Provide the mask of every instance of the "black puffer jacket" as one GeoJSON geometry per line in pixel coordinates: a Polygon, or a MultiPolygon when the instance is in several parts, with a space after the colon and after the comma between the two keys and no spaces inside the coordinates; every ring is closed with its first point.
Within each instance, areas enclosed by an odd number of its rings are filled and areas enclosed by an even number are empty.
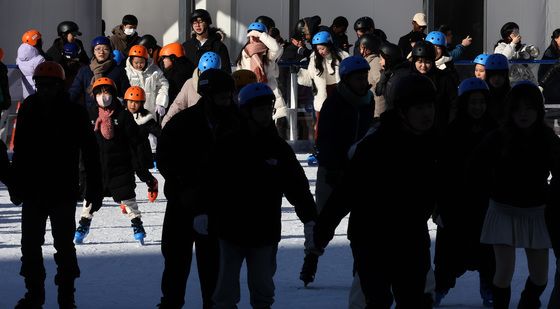
{"type": "MultiPolygon", "coordinates": [[[[114,135],[112,139],[108,140],[103,137],[100,131],[95,132],[95,134],[100,153],[101,167],[103,178],[104,196],[111,196],[117,203],[135,197],[135,172],[137,172],[142,182],[148,181],[142,176],[146,175],[143,170],[135,171],[133,162],[140,154],[136,153],[144,141],[139,134],[139,129],[131,114],[122,107],[116,99],[112,103],[114,107],[114,111],[111,117],[113,124],[114,135]]],[[[98,106],[90,108],[92,131],[98,112],[98,106]]]]}
{"type": "Polygon", "coordinates": [[[291,147],[281,138],[274,127],[266,133],[261,133],[257,136],[250,136],[244,128],[236,134],[224,136],[218,139],[210,160],[213,164],[208,175],[203,196],[209,210],[210,222],[217,231],[219,237],[241,246],[256,247],[274,245],[280,241],[281,229],[282,197],[285,195],[289,202],[295,206],[295,212],[304,223],[316,219],[316,208],[307,178],[291,147]]]}
{"type": "MultiPolygon", "coordinates": [[[[46,54],[49,59],[63,65],[65,57],[64,54],[64,45],[65,43],[62,38],[58,38],[54,40],[54,41],[51,47],[47,50],[46,54]]],[[[79,48],[79,55],[78,57],[80,62],[86,65],[90,64],[90,59],[87,54],[84,48],[82,41],[77,39],[73,42],[76,43],[79,48]]]]}
{"type": "MultiPolygon", "coordinates": [[[[544,64],[539,66],[538,75],[539,84],[543,87],[543,94],[545,98],[547,104],[560,104],[560,63],[552,65],[548,65],[544,64]]],[[[560,50],[553,45],[552,45],[547,48],[544,54],[542,60],[560,60],[560,50]]]]}
{"type": "Polygon", "coordinates": [[[367,136],[358,146],[355,154],[337,187],[334,191],[321,212],[315,228],[315,244],[322,248],[332,239],[336,226],[350,211],[350,220],[348,226],[348,239],[353,243],[364,245],[394,247],[394,243],[404,246],[411,244],[418,245],[425,249],[431,245],[426,222],[435,208],[436,198],[436,142],[432,134],[420,136],[404,130],[395,109],[382,113],[380,127],[372,134],[367,136]]]}
{"type": "Polygon", "coordinates": [[[8,71],[6,65],[0,61],[0,89],[1,93],[0,102],[0,110],[4,110],[8,109],[11,105],[11,97],[9,89],[8,71]]]}
{"type": "Polygon", "coordinates": [[[14,189],[17,197],[24,202],[28,200],[43,200],[54,195],[57,200],[77,201],[79,196],[79,183],[78,178],[79,159],[81,151],[85,167],[87,188],[85,196],[86,200],[95,201],[101,199],[101,180],[99,152],[86,110],[81,106],[70,102],[67,92],[55,98],[45,98],[37,94],[33,94],[25,99],[18,113],[13,160],[13,170],[15,177],[14,189]]]}
{"type": "Polygon", "coordinates": [[[202,46],[196,37],[193,33],[193,36],[182,44],[185,51],[186,56],[194,65],[198,65],[198,63],[202,55],[207,52],[210,51],[217,53],[221,59],[221,69],[231,74],[231,65],[229,53],[227,47],[222,43],[223,38],[221,33],[219,29],[215,28],[209,28],[208,31],[209,35],[207,40],[202,46]]]}

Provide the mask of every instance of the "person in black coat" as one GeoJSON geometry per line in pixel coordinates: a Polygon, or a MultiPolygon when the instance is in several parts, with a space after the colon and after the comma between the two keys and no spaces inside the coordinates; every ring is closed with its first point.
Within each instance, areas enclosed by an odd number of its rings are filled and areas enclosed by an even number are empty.
{"type": "Polygon", "coordinates": [[[37,93],[27,97],[21,106],[17,118],[18,128],[14,143],[14,152],[12,160],[13,186],[11,190],[12,200],[22,202],[22,238],[21,242],[22,262],[20,274],[25,278],[27,292],[15,308],[40,308],[45,300],[45,290],[44,281],[46,276],[41,249],[44,242],[47,218],[50,217],[55,250],[54,259],[58,267],[54,282],[58,287],[58,302],[61,308],[74,308],[74,282],[80,275],[74,244],[72,240],[75,228],[76,203],[78,199],[78,162],[81,154],[85,167],[87,182],[86,197],[92,204],[92,211],[97,211],[102,203],[100,164],[97,144],[85,110],[82,106],[72,103],[64,89],[64,70],[57,62],[46,61],[37,67],[34,74],[37,89],[37,93]],[[57,148],[55,152],[52,146],[53,136],[57,142],[57,148]]]}
{"type": "Polygon", "coordinates": [[[112,58],[112,49],[109,39],[100,35],[92,40],[92,48],[93,56],[89,65],[81,68],[78,72],[69,90],[71,100],[75,102],[81,102],[82,99],[86,107],[89,111],[93,107],[97,106],[92,91],[92,87],[95,81],[101,77],[107,77],[114,81],[117,90],[115,95],[122,98],[125,92],[130,86],[124,67],[118,65],[112,58]]]}
{"type": "MultiPolygon", "coordinates": [[[[131,114],[124,109],[116,96],[116,86],[110,78],[102,77],[93,84],[93,92],[97,105],[91,106],[89,112],[93,130],[95,134],[99,150],[103,180],[103,190],[104,196],[112,197],[114,201],[120,204],[123,212],[131,221],[134,238],[142,244],[145,237],[145,233],[141,219],[142,215],[138,207],[135,191],[136,186],[135,171],[142,182],[146,182],[150,188],[154,179],[147,169],[151,166],[142,166],[136,170],[133,163],[135,158],[142,157],[138,152],[143,141],[139,135],[138,126],[133,119],[131,114]]],[[[84,201],[81,217],[75,236],[75,243],[81,243],[88,234],[93,216],[90,204],[86,197],[84,201]]],[[[149,153],[143,155],[150,157],[149,153]]]]}
{"type": "Polygon", "coordinates": [[[439,305],[444,296],[455,286],[456,278],[460,277],[468,270],[475,270],[479,272],[480,282],[480,293],[485,307],[492,306],[492,280],[494,275],[495,263],[492,246],[480,244],[480,235],[488,204],[484,198],[480,198],[469,185],[466,181],[467,167],[472,153],[490,131],[494,130],[497,125],[487,111],[487,103],[489,96],[489,90],[486,82],[473,77],[463,81],[459,86],[458,109],[457,116],[444,133],[438,162],[440,182],[438,196],[438,206],[433,217],[438,226],[435,251],[434,268],[436,284],[435,290],[436,294],[434,305],[439,305]]]}
{"type": "MultiPolygon", "coordinates": [[[[548,105],[549,104],[560,104],[560,63],[552,65],[540,64],[538,72],[538,78],[539,84],[543,89],[543,94],[548,105]]],[[[560,29],[556,29],[551,36],[551,44],[546,50],[543,55],[542,60],[553,60],[560,61],[560,29]]]]}
{"type": "Polygon", "coordinates": [[[411,71],[424,75],[430,78],[436,87],[436,129],[441,133],[445,130],[456,109],[453,105],[457,95],[457,81],[451,72],[438,69],[435,64],[435,49],[432,43],[425,41],[417,42],[412,51],[412,56],[411,71]]]}
{"type": "Polygon", "coordinates": [[[81,40],[77,39],[77,37],[82,35],[77,24],[72,21],[62,21],[57,27],[58,38],[55,39],[51,47],[47,50],[46,55],[51,60],[63,65],[65,56],[64,49],[64,45],[67,43],[75,43],[78,48],[77,57],[81,63],[86,65],[90,63],[90,60],[84,48],[83,44],[81,40]]]}
{"type": "Polygon", "coordinates": [[[413,16],[412,23],[412,30],[407,34],[399,38],[398,45],[402,51],[402,52],[405,57],[412,51],[412,45],[410,44],[416,42],[418,34],[424,39],[426,38],[425,32],[427,25],[426,15],[422,13],[417,13],[413,16]]]}
{"type": "Polygon", "coordinates": [[[391,90],[394,84],[394,81],[398,80],[401,76],[409,74],[410,70],[410,63],[404,58],[401,50],[397,45],[387,42],[386,42],[381,45],[379,52],[380,60],[380,64],[382,68],[380,79],[376,85],[375,92],[376,96],[383,96],[385,100],[386,109],[390,109],[393,108],[393,99],[392,95],[393,91],[391,90]]]}
{"type": "Polygon", "coordinates": [[[212,27],[212,20],[209,13],[203,9],[196,9],[191,15],[190,22],[193,30],[192,37],[184,42],[183,46],[186,56],[190,61],[192,63],[198,64],[200,59],[205,52],[212,51],[219,55],[221,59],[222,70],[231,74],[231,64],[228,49],[223,43],[224,35],[220,29],[212,27]]]}
{"type": "MultiPolygon", "coordinates": [[[[373,124],[374,109],[375,105],[373,95],[369,90],[368,73],[370,67],[367,61],[359,56],[352,56],[343,60],[340,65],[340,76],[341,80],[333,94],[327,97],[321,110],[321,118],[319,122],[317,143],[319,167],[317,171],[316,197],[318,214],[321,212],[332,191],[336,189],[339,179],[348,162],[348,152],[353,144],[362,139],[373,124]],[[323,118],[323,112],[326,112],[326,118],[323,118]]],[[[318,257],[323,253],[312,248],[306,247],[304,263],[300,274],[300,278],[306,286],[309,282],[313,282],[317,267],[318,257]]]]}
{"type": "Polygon", "coordinates": [[[433,129],[435,121],[435,87],[428,78],[414,74],[400,78],[398,82],[394,108],[382,114],[379,128],[361,141],[342,178],[321,212],[314,230],[315,247],[324,248],[333,237],[336,226],[350,212],[348,231],[356,269],[361,281],[361,287],[366,299],[366,308],[390,308],[394,298],[398,308],[426,308],[424,292],[427,273],[430,267],[430,237],[428,232],[427,221],[434,209],[436,200],[436,151],[433,129]]]}
{"type": "Polygon", "coordinates": [[[159,65],[169,83],[169,89],[168,93],[169,101],[168,109],[176,98],[186,81],[191,78],[195,69],[195,65],[185,56],[185,51],[182,45],[178,43],[171,43],[161,48],[159,55],[159,65]]]}
{"type": "Polygon", "coordinates": [[[9,87],[8,70],[6,65],[2,61],[4,51],[0,48],[0,111],[4,111],[9,109],[11,105],[11,97],[9,87]]]}
{"type": "Polygon", "coordinates": [[[539,308],[541,303],[539,298],[545,289],[548,281],[549,249],[558,245],[558,230],[554,228],[558,221],[547,231],[547,221],[551,223],[559,218],[549,214],[558,213],[560,185],[558,178],[560,163],[560,139],[544,121],[545,113],[542,94],[537,86],[530,81],[521,81],[514,85],[506,97],[506,113],[503,125],[489,134],[473,153],[468,172],[468,179],[486,198],[489,204],[481,235],[481,243],[493,245],[496,261],[496,270],[493,280],[493,292],[494,308],[509,308],[511,293],[511,283],[516,267],[516,248],[525,248],[529,273],[519,303],[519,308],[539,308]]]}
{"type": "Polygon", "coordinates": [[[380,29],[375,29],[375,24],[372,18],[367,16],[358,18],[354,24],[354,29],[358,38],[354,44],[353,55],[357,56],[361,56],[360,49],[360,40],[363,35],[368,34],[372,34],[379,38],[383,42],[387,42],[387,37],[385,33],[380,29]]]}
{"type": "MultiPolygon", "coordinates": [[[[210,225],[215,227],[220,241],[220,269],[217,286],[213,299],[217,308],[235,308],[240,298],[240,289],[231,288],[239,285],[239,274],[244,259],[247,264],[251,305],[255,308],[270,308],[274,301],[274,284],[273,277],[276,270],[276,255],[281,234],[282,197],[285,195],[289,202],[295,206],[295,210],[302,223],[308,227],[313,226],[316,219],[316,208],[307,178],[291,147],[279,136],[272,120],[272,115],[275,96],[270,88],[264,83],[254,83],[243,88],[239,95],[240,123],[238,129],[217,139],[216,148],[211,157],[212,165],[205,188],[209,193],[204,195],[206,211],[195,218],[195,222],[207,216],[210,225]]],[[[307,242],[312,241],[312,234],[307,234],[306,238],[307,242]]]]}
{"type": "Polygon", "coordinates": [[[198,85],[198,92],[202,96],[197,104],[176,114],[165,126],[158,141],[157,156],[158,169],[165,179],[164,192],[167,199],[167,204],[162,233],[162,252],[165,262],[161,285],[162,293],[160,308],[181,308],[185,302],[184,296],[192,258],[192,250],[193,242],[196,248],[198,271],[203,299],[203,308],[213,308],[212,298],[217,280],[219,264],[219,250],[217,238],[210,226],[209,235],[200,235],[193,228],[195,209],[199,208],[198,203],[207,197],[202,195],[201,186],[205,179],[209,165],[214,163],[209,160],[218,135],[227,133],[235,119],[233,102],[234,82],[229,73],[216,69],[208,69],[200,75],[198,85]]]}

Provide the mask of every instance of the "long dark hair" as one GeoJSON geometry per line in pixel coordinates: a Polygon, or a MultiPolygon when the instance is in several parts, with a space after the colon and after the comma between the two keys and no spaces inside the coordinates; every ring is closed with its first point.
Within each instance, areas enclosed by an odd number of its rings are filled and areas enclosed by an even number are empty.
{"type": "MultiPolygon", "coordinates": [[[[320,44],[327,47],[334,60],[336,60],[331,62],[331,68],[333,69],[333,73],[330,75],[334,75],[335,69],[337,65],[339,65],[342,60],[342,59],[339,54],[340,50],[335,46],[332,44],[320,44]]],[[[314,46],[315,61],[315,67],[318,72],[317,76],[321,76],[323,73],[325,69],[323,66],[323,58],[314,46]]]]}
{"type": "Polygon", "coordinates": [[[560,37],[560,28],[554,30],[551,36],[551,45],[550,43],[551,48],[555,53],[556,55],[560,57],[560,47],[555,40],[556,39],[559,37],[560,37]]]}

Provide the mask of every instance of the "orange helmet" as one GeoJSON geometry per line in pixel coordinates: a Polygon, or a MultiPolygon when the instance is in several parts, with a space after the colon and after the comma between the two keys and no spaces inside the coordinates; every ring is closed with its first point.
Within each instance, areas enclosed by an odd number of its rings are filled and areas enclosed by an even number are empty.
{"type": "Polygon", "coordinates": [[[1,47],[0,49],[0,61],[2,61],[4,57],[4,51],[1,47]]]}
{"type": "Polygon", "coordinates": [[[94,89],[100,86],[107,85],[105,86],[110,86],[114,88],[116,91],[116,86],[113,80],[107,77],[100,77],[102,78],[98,78],[94,83],[92,87],[92,89],[94,89]]]}
{"type": "Polygon", "coordinates": [[[130,86],[125,93],[124,98],[124,100],[139,101],[144,101],[146,100],[145,96],[145,92],[141,87],[137,86],[130,86]]]}
{"type": "Polygon", "coordinates": [[[176,57],[184,57],[185,53],[183,47],[180,43],[171,43],[167,45],[162,48],[159,54],[160,57],[166,57],[173,55],[176,57]]]}
{"type": "Polygon", "coordinates": [[[46,61],[44,62],[39,64],[35,69],[33,74],[33,78],[41,77],[56,78],[61,80],[65,80],[65,72],[63,68],[59,63],[52,61],[46,61]]]}
{"type": "Polygon", "coordinates": [[[35,29],[31,29],[29,30],[23,34],[22,39],[22,43],[26,43],[32,46],[36,46],[38,42],[41,39],[41,35],[39,31],[35,29]]]}
{"type": "Polygon", "coordinates": [[[133,46],[132,46],[128,54],[128,57],[141,57],[145,59],[148,59],[149,57],[147,49],[144,46],[140,45],[135,45],[133,46]]]}
{"type": "Polygon", "coordinates": [[[234,80],[236,89],[238,90],[249,84],[258,82],[257,81],[257,77],[255,73],[253,71],[245,69],[241,69],[236,71],[232,73],[232,77],[234,80]]]}

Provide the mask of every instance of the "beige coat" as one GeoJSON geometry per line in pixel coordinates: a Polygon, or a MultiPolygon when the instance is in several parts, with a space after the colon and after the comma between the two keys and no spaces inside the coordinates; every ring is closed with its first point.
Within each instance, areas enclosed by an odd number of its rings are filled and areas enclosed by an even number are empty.
{"type": "MultiPolygon", "coordinates": [[[[364,59],[370,64],[370,69],[368,75],[368,82],[372,85],[371,90],[375,95],[375,88],[380,79],[381,75],[380,71],[381,71],[380,59],[378,55],[371,54],[364,59]]],[[[385,100],[383,96],[378,96],[374,95],[375,104],[374,117],[377,118],[386,110],[385,100]]]]}
{"type": "Polygon", "coordinates": [[[195,105],[201,97],[198,93],[197,89],[199,76],[198,72],[198,68],[196,68],[193,73],[193,76],[184,83],[180,91],[175,99],[170,106],[169,110],[164,117],[161,124],[163,128],[168,121],[175,115],[181,111],[195,105]]]}

